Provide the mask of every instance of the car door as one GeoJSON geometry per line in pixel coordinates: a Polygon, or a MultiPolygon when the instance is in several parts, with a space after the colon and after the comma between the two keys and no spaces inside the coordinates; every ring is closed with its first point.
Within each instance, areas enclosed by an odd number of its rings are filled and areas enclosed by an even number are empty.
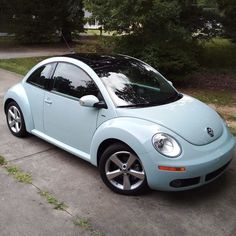
{"type": "Polygon", "coordinates": [[[91,78],[80,68],[72,64],[62,62],[57,65],[53,76],[54,84],[52,90],[45,92],[44,103],[44,118],[43,116],[44,124],[45,134],[56,140],[61,142],[86,154],[90,153],[90,145],[92,138],[97,126],[97,120],[99,109],[80,106],[79,99],[85,95],[93,95],[97,96],[99,90],[91,78]]]}
{"type": "Polygon", "coordinates": [[[28,78],[25,83],[24,86],[28,98],[29,104],[30,102],[31,111],[34,123],[34,128],[39,131],[43,132],[44,131],[43,122],[43,110],[45,91],[47,88],[50,82],[50,78],[54,69],[56,64],[54,63],[51,63],[44,65],[35,70],[28,78]]]}

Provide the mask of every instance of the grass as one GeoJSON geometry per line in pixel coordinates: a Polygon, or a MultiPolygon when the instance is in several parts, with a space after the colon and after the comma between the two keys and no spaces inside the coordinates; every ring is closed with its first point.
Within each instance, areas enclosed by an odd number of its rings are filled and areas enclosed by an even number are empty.
{"type": "Polygon", "coordinates": [[[210,104],[215,104],[224,106],[227,105],[232,105],[236,104],[236,97],[234,96],[233,96],[232,92],[228,91],[212,91],[206,90],[208,91],[200,90],[201,89],[197,90],[194,89],[191,95],[195,97],[205,103],[210,104]]]}
{"type": "Polygon", "coordinates": [[[22,170],[15,166],[6,166],[6,168],[9,174],[13,176],[18,182],[26,183],[27,184],[31,184],[32,182],[32,178],[31,174],[27,173],[28,172],[23,172],[22,170]]]}
{"type": "Polygon", "coordinates": [[[94,229],[92,225],[88,219],[86,218],[76,217],[73,222],[76,225],[80,226],[81,228],[86,230],[89,231],[92,236],[103,236],[103,234],[94,229]]]}
{"type": "Polygon", "coordinates": [[[5,158],[0,155],[0,165],[5,165],[7,163],[5,159],[5,158]]]}
{"type": "Polygon", "coordinates": [[[3,36],[1,37],[0,38],[0,48],[3,47],[1,48],[5,48],[7,47],[16,45],[17,43],[14,37],[12,36],[3,36]]]}
{"type": "Polygon", "coordinates": [[[64,210],[68,207],[64,202],[60,202],[60,201],[56,199],[57,198],[50,193],[46,191],[41,191],[40,189],[39,194],[46,199],[48,203],[54,206],[54,209],[60,210],[64,210]]]}
{"type": "Polygon", "coordinates": [[[47,58],[48,57],[32,57],[30,58],[25,58],[7,59],[1,59],[0,62],[0,68],[2,68],[19,74],[24,75],[36,64],[41,61],[47,58]]]}
{"type": "Polygon", "coordinates": [[[203,48],[202,52],[199,55],[199,62],[201,66],[210,69],[214,69],[218,70],[227,69],[236,73],[235,67],[236,63],[236,44],[232,43],[230,40],[222,38],[215,38],[209,41],[202,41],[200,42],[203,48]]]}

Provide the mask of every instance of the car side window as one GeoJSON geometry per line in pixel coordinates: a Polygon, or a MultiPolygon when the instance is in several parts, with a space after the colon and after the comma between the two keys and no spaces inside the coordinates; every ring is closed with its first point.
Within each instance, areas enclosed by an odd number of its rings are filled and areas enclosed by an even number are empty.
{"type": "Polygon", "coordinates": [[[49,64],[42,66],[34,71],[29,77],[27,80],[27,82],[41,88],[45,88],[49,85],[51,72],[55,64],[54,63],[50,63],[52,64],[49,64]]]}
{"type": "Polygon", "coordinates": [[[54,81],[54,83],[53,90],[57,92],[77,98],[81,98],[82,96],[89,95],[93,95],[98,96],[99,91],[95,83],[94,82],[83,70],[76,66],[68,63],[59,63],[56,69],[53,77],[54,81]]]}

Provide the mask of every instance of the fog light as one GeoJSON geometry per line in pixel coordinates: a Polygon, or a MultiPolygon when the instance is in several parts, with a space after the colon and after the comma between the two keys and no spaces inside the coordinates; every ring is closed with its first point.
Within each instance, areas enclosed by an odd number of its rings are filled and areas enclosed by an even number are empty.
{"type": "Polygon", "coordinates": [[[175,179],[177,180],[173,180],[170,184],[170,186],[177,188],[181,187],[182,185],[182,181],[179,179],[175,179]]]}

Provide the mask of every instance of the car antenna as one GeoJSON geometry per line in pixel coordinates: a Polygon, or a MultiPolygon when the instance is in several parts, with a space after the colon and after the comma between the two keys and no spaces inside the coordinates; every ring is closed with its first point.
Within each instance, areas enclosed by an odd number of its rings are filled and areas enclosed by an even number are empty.
{"type": "Polygon", "coordinates": [[[70,52],[71,53],[75,54],[76,53],[73,48],[71,48],[69,44],[63,34],[63,32],[61,32],[61,35],[66,45],[70,52]]]}

